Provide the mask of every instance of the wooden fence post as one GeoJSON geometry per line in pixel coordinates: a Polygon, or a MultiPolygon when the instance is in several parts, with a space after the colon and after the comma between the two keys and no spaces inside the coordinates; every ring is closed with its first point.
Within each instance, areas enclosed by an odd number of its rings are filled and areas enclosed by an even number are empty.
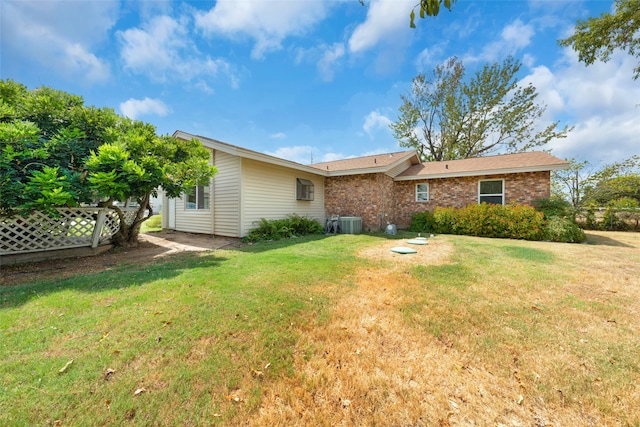
{"type": "Polygon", "coordinates": [[[103,208],[98,210],[98,214],[95,222],[95,226],[92,237],[92,242],[91,247],[95,249],[98,245],[100,240],[102,228],[105,222],[107,213],[107,209],[103,208]]]}

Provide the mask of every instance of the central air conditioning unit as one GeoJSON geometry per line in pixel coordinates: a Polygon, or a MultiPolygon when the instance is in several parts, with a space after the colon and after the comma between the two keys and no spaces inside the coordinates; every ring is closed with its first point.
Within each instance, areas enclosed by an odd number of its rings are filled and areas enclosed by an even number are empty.
{"type": "Polygon", "coordinates": [[[339,217],[339,221],[340,233],[347,234],[358,234],[362,232],[362,217],[339,217]]]}

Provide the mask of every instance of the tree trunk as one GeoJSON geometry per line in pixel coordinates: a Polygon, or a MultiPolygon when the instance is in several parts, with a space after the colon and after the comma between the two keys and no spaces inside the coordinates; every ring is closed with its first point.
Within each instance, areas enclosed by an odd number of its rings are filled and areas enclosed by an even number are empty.
{"type": "Polygon", "coordinates": [[[136,216],[131,224],[127,224],[124,213],[118,206],[109,206],[115,210],[119,217],[120,227],[119,231],[113,236],[112,241],[116,246],[128,248],[137,247],[139,243],[138,239],[142,223],[148,219],[154,214],[149,202],[150,198],[150,194],[146,194],[138,200],[139,207],[136,213],[136,216]],[[145,217],[145,211],[148,211],[148,215],[145,217]]]}

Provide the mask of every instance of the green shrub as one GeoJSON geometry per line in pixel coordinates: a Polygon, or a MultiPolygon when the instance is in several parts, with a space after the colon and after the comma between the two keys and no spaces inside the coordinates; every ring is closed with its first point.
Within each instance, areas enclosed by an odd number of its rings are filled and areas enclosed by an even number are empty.
{"type": "Polygon", "coordinates": [[[581,243],[586,240],[586,236],[583,230],[574,222],[567,218],[555,216],[548,219],[545,228],[545,239],[550,241],[570,243],[581,243]]]}
{"type": "Polygon", "coordinates": [[[158,229],[162,227],[162,215],[160,214],[155,214],[150,218],[143,223],[149,228],[154,229],[158,229]]]}
{"type": "Polygon", "coordinates": [[[544,214],[545,220],[554,217],[565,217],[563,218],[573,217],[573,211],[572,207],[570,203],[564,200],[560,199],[537,199],[533,204],[536,209],[544,214]]]}
{"type": "Polygon", "coordinates": [[[426,211],[413,214],[411,218],[411,223],[409,231],[416,232],[435,232],[435,223],[433,214],[429,211],[426,211]]]}
{"type": "Polygon", "coordinates": [[[436,207],[433,212],[434,228],[436,233],[445,234],[460,234],[456,232],[456,225],[457,219],[456,210],[453,208],[446,208],[436,207]]]}
{"type": "Polygon", "coordinates": [[[436,208],[433,214],[434,228],[437,233],[479,236],[483,237],[506,238],[532,240],[541,240],[544,236],[544,215],[530,206],[516,205],[503,206],[483,203],[470,205],[460,209],[448,208],[436,208]]]}
{"type": "Polygon", "coordinates": [[[264,218],[257,222],[257,227],[251,229],[244,239],[247,242],[253,242],[273,240],[279,240],[284,238],[288,238],[313,234],[320,234],[324,231],[322,225],[316,220],[293,214],[284,219],[268,220],[264,218]]]}

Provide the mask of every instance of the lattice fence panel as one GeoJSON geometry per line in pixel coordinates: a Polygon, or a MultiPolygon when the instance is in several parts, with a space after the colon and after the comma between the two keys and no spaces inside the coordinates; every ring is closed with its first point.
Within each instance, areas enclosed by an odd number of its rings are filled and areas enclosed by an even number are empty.
{"type": "Polygon", "coordinates": [[[34,252],[86,246],[92,246],[93,236],[97,220],[100,214],[108,216],[102,228],[100,239],[101,243],[107,242],[118,229],[119,220],[115,212],[97,208],[69,208],[67,209],[58,209],[59,216],[51,217],[41,212],[35,212],[26,217],[0,218],[0,254],[34,252]]]}

